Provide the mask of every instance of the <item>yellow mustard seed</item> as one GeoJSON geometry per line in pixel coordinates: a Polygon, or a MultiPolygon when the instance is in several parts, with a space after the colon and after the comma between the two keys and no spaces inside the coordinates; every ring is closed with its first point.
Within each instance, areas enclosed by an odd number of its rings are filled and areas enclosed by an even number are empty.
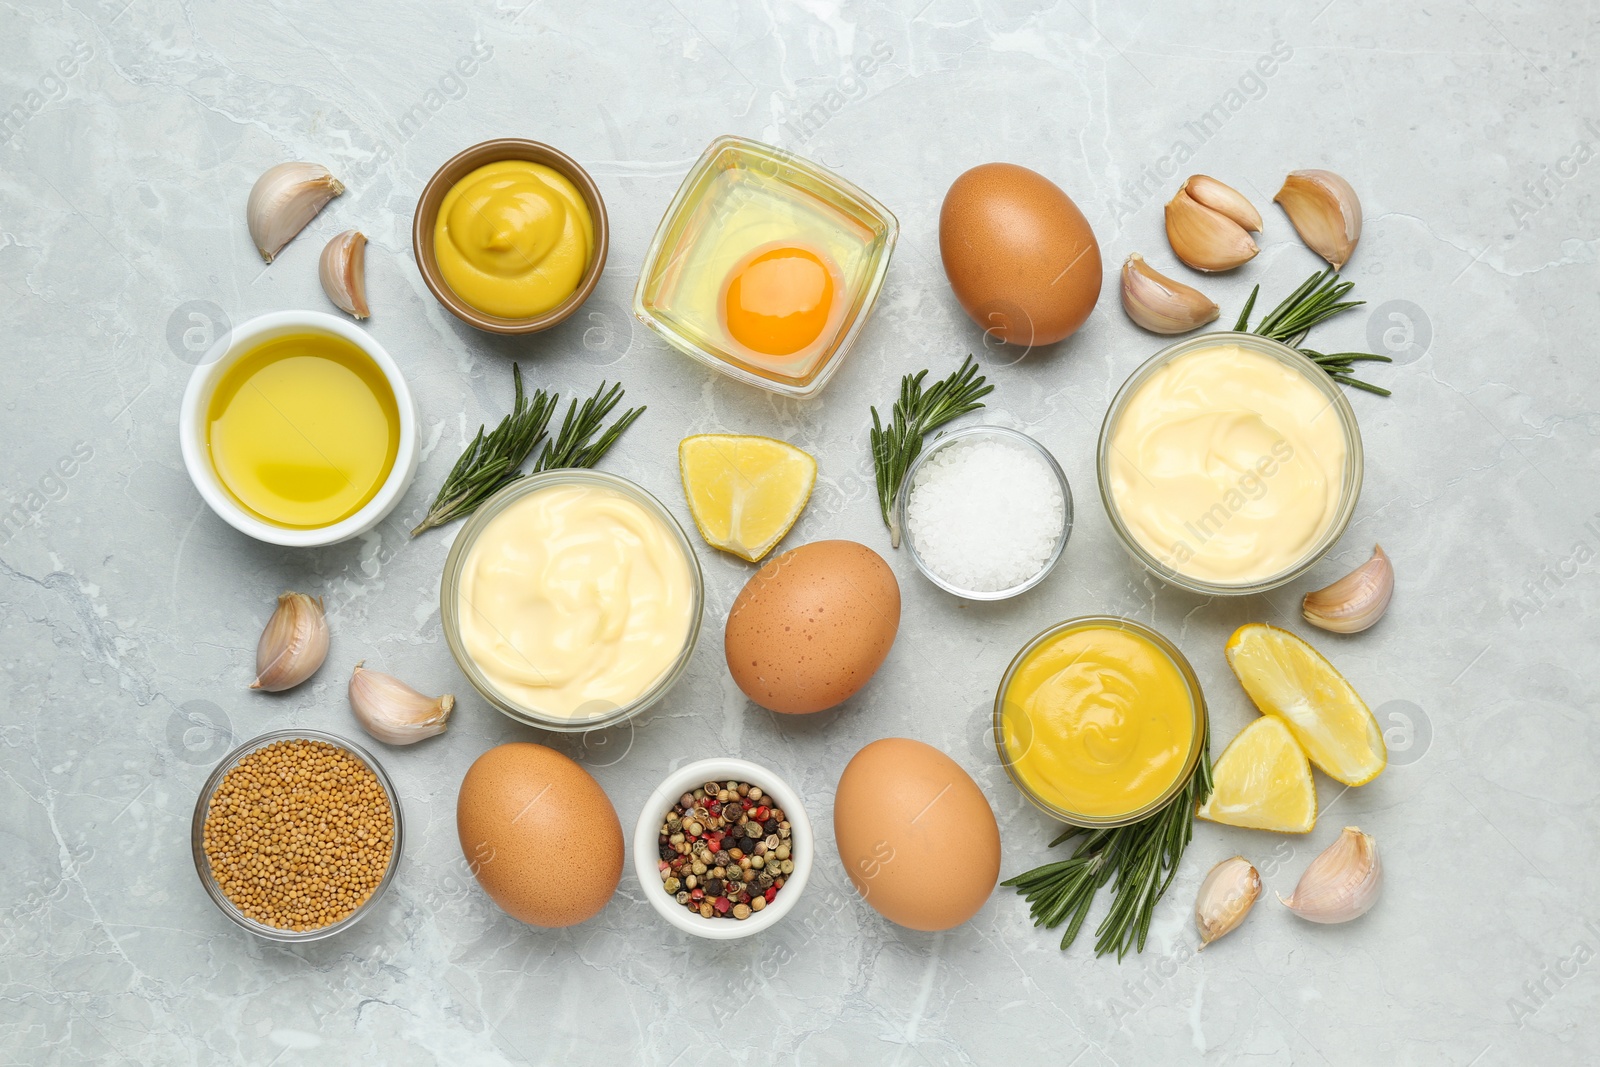
{"type": "Polygon", "coordinates": [[[340,922],[369,899],[387,872],[393,854],[394,828],[389,799],[373,771],[347,750],[326,742],[302,739],[275,742],[244,757],[224,778],[209,802],[202,845],[214,877],[225,895],[245,916],[272,927],[303,932],[340,922]]]}

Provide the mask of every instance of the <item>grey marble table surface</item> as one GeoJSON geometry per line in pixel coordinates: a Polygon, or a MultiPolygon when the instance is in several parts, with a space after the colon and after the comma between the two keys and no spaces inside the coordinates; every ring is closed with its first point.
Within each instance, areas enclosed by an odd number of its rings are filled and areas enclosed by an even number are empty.
{"type": "Polygon", "coordinates": [[[1600,138],[1594,4],[1348,0],[1110,5],[1034,0],[773,3],[205,3],[170,0],[16,0],[0,6],[0,290],[5,414],[0,426],[0,1061],[21,1064],[703,1064],[1582,1063],[1600,1058],[1600,843],[1595,611],[1600,608],[1596,312],[1600,138]],[[751,566],[703,547],[707,629],[683,683],[633,726],[578,739],[518,727],[470,692],[441,638],[437,582],[453,533],[405,534],[475,427],[508,408],[513,359],[534,384],[573,394],[618,377],[649,410],[604,465],[657,493],[687,523],[675,447],[690,432],[753,432],[789,439],[819,458],[818,489],[787,545],[836,536],[865,542],[890,558],[906,602],[898,643],[871,685],[840,709],[803,719],[760,712],[728,677],[721,624],[751,566]],[[832,796],[844,763],[868,740],[909,735],[945,749],[973,775],[996,810],[1007,877],[1047,859],[1054,824],[1026,804],[997,763],[987,729],[994,688],[1012,653],[1046,624],[1085,613],[1127,614],[1171,635],[1201,675],[1219,746],[1255,715],[1221,656],[1233,628],[1260,619],[1313,635],[1370,702],[1391,746],[1389,770],[1357,790],[1317,777],[1324,817],[1303,839],[1202,824],[1141,954],[1118,963],[1031,927],[1023,901],[1000,889],[971,923],[938,935],[893,927],[854,896],[832,847],[832,796]],[[1270,300],[1321,266],[1270,201],[1287,170],[1338,170],[1361,192],[1366,229],[1346,275],[1368,304],[1324,328],[1325,348],[1387,351],[1396,361],[1371,373],[1395,395],[1350,394],[1366,442],[1365,493],[1336,550],[1301,581],[1261,597],[1203,600],[1146,577],[1114,539],[1095,482],[1095,444],[1107,402],[1130,371],[1162,345],[1123,316],[1114,271],[1130,251],[1172,269],[1161,205],[1192,171],[1234,183],[1265,210],[1261,255],[1240,271],[1196,281],[1232,316],[1257,281],[1270,300]],[[564,931],[535,930],[500,913],[470,878],[454,830],[455,791],[473,758],[504,740],[541,740],[585,763],[630,827],[650,789],[675,765],[718,754],[777,767],[805,796],[820,832],[817,872],[797,910],[766,936],[722,945],[673,932],[650,910],[631,871],[599,917],[564,931]],[[280,550],[246,539],[208,511],[184,472],[176,432],[177,404],[209,332],[279,308],[332,310],[317,284],[317,251],[349,226],[369,235],[370,331],[397,357],[419,401],[424,449],[418,481],[377,531],[327,550],[280,550]],[[764,139],[837,170],[889,206],[903,226],[881,301],[841,372],[817,400],[783,400],[714,374],[670,350],[628,313],[644,250],[677,185],[708,142],[726,132],[764,139]],[[227,922],[203,895],[189,851],[190,816],[205,775],[230,746],[275,727],[322,727],[359,737],[342,684],[358,659],[462,700],[450,732],[413,748],[380,750],[401,795],[409,833],[401,876],[374,916],[341,936],[299,948],[262,943],[227,922]],[[886,543],[865,454],[869,404],[890,401],[903,372],[950,369],[970,350],[997,384],[984,418],[1031,432],[1056,455],[1075,489],[1078,522],[1061,564],[1039,588],[999,606],[960,602],[936,589],[886,543]],[[586,164],[604,192],[613,229],[606,275],[581,314],[551,332],[518,340],[481,334],[452,318],[425,289],[411,254],[412,211],[423,182],[461,147],[499,135],[549,141],[586,164]],[[957,173],[992,159],[1039,169],[1080,204],[1102,244],[1108,281],[1084,329],[1023,359],[988,342],[957,305],[938,260],[938,206],[957,173]],[[1276,902],[1346,823],[1381,842],[1388,886],[1375,911],[1349,926],[1313,927],[1276,902]],[[277,697],[246,691],[265,614],[285,587],[324,595],[335,618],[330,662],[310,684],[277,697]],[[349,187],[267,268],[245,232],[244,198],[263,169],[293,158],[326,163],[349,187]],[[1357,638],[1318,634],[1298,620],[1298,599],[1363,560],[1379,540],[1395,561],[1399,592],[1381,625],[1357,638]],[[1199,954],[1191,904],[1205,870],[1236,852],[1260,867],[1267,893],[1243,928],[1199,954]]]}

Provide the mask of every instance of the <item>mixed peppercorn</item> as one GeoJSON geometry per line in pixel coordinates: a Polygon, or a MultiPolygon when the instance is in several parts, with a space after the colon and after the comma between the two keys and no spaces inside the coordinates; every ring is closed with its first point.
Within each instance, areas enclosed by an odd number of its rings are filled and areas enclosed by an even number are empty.
{"type": "Polygon", "coordinates": [[[706,918],[746,919],[770,905],[794,870],[790,843],[791,825],[781,808],[776,807],[760,787],[737,781],[707,783],[682,796],[667,815],[659,831],[659,870],[665,891],[686,908],[706,918]]]}

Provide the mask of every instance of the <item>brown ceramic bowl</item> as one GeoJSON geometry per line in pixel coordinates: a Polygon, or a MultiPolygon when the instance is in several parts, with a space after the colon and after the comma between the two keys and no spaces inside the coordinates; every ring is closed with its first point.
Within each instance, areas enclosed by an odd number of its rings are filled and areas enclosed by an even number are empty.
{"type": "Polygon", "coordinates": [[[597,284],[606,263],[609,241],[609,226],[605,206],[598,187],[589,174],[570,157],[549,145],[521,138],[502,138],[478,143],[457,154],[440,167],[425,186],[414,213],[413,230],[414,255],[425,284],[442,305],[461,320],[482,330],[502,334],[527,334],[545,330],[565,320],[585,302],[597,284]],[[595,243],[593,254],[577,289],[562,303],[541,315],[523,318],[506,318],[481,312],[459,297],[443,278],[435,258],[434,233],[439,207],[446,193],[461,179],[482,165],[505,160],[524,160],[549,166],[570,180],[582,194],[593,218],[595,243]]]}

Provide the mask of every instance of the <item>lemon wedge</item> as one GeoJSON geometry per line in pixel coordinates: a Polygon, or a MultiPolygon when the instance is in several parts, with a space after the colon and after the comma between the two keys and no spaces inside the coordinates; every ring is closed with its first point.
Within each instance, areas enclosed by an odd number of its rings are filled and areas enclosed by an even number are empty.
{"type": "Polygon", "coordinates": [[[680,472],[688,505],[700,534],[712,546],[753,562],[761,560],[784,536],[802,513],[815,484],[817,465],[813,456],[785,442],[761,436],[708,434],[684,438],[679,447],[680,472]]]}
{"type": "Polygon", "coordinates": [[[1232,826],[1288,833],[1307,833],[1313,828],[1317,814],[1317,799],[1308,759],[1283,719],[1268,714],[1247,725],[1226,748],[1213,770],[1214,788],[1206,803],[1197,810],[1197,817],[1232,826]]]}
{"type": "Polygon", "coordinates": [[[1386,747],[1374,715],[1351,686],[1323,656],[1295,634],[1266,624],[1254,623],[1239,627],[1227,643],[1225,658],[1260,712],[1283,719],[1313,764],[1334,779],[1353,787],[1373,780],[1387,765],[1386,747]]]}

